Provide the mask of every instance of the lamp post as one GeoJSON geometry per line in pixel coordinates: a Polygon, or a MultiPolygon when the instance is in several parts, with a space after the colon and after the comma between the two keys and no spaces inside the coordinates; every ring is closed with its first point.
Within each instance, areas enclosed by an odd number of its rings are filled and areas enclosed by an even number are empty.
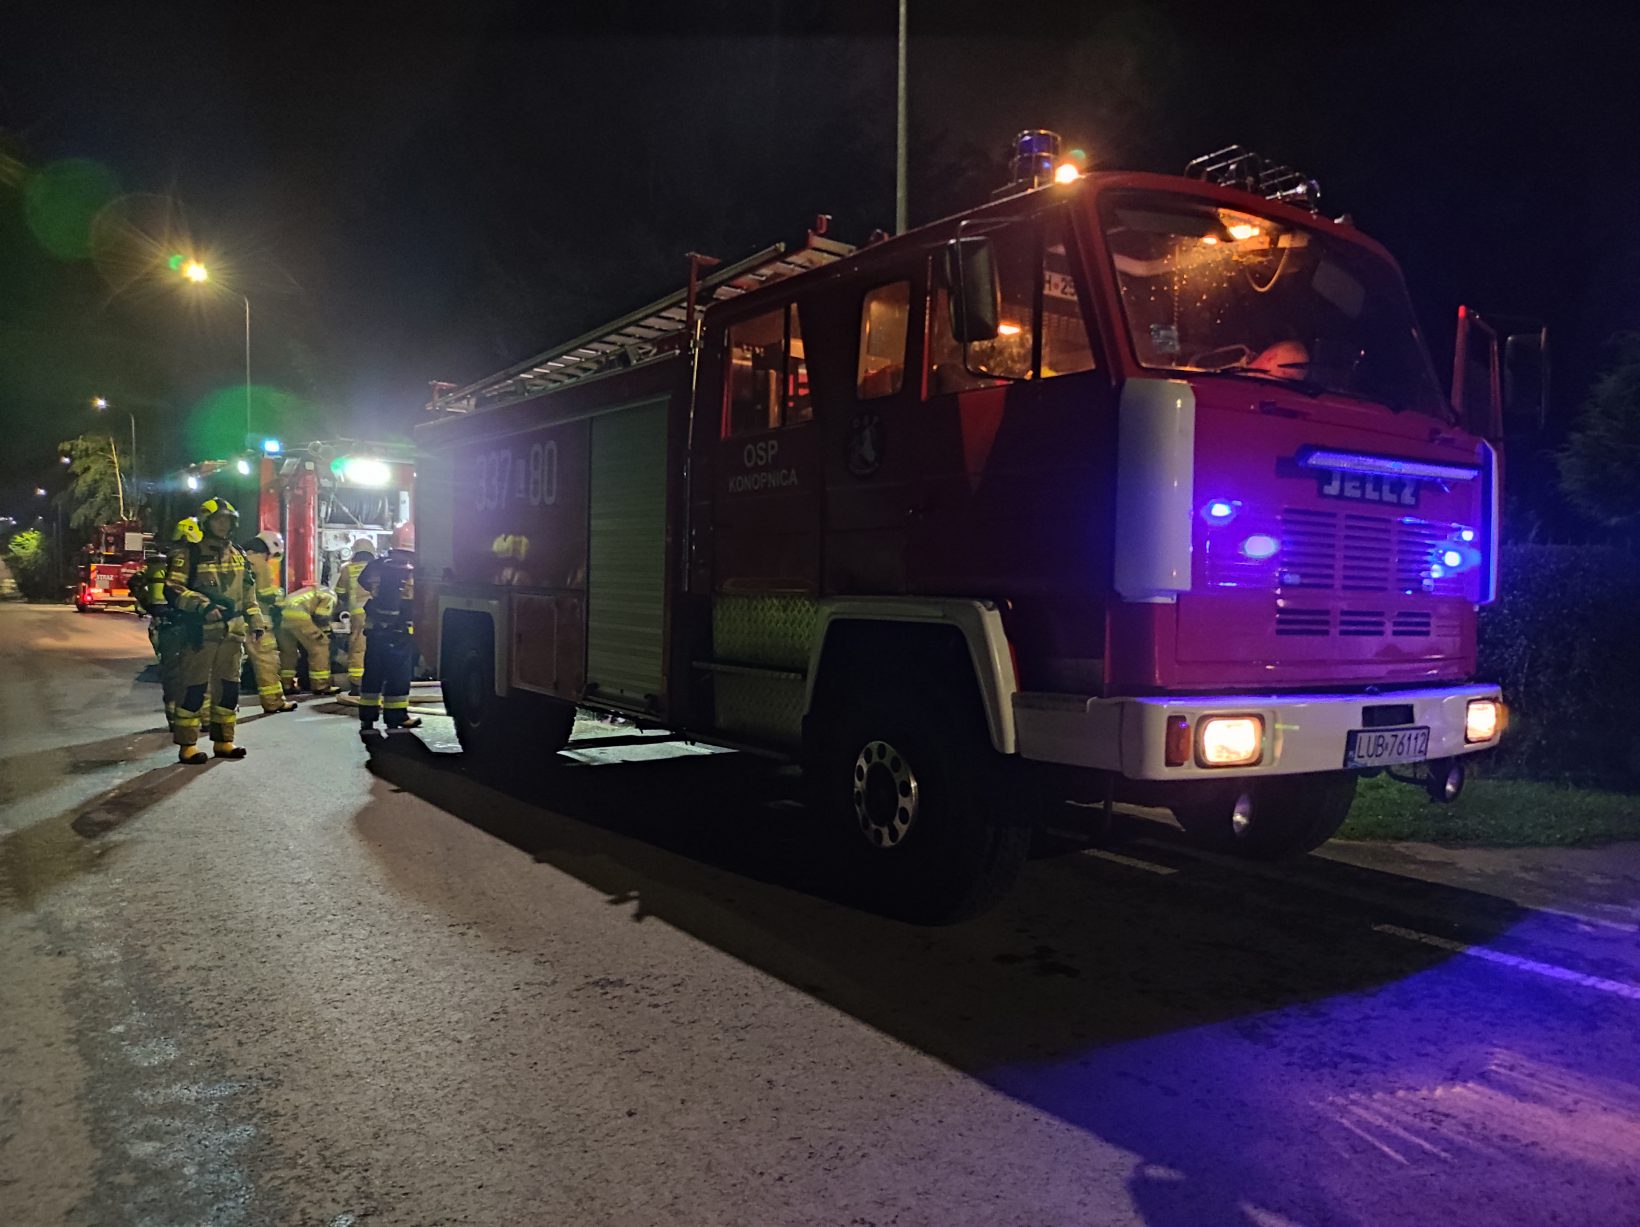
{"type": "MultiPolygon", "coordinates": [[[[127,411],[131,432],[131,449],[128,459],[128,468],[134,493],[132,505],[134,511],[140,500],[140,487],[137,481],[137,434],[134,413],[127,411]]],[[[120,476],[117,453],[111,449],[114,460],[117,481],[120,487],[121,517],[125,518],[125,502],[123,488],[124,483],[120,476]]],[[[110,401],[101,396],[94,396],[90,402],[93,409],[99,413],[111,409],[110,401]]]]}
{"type": "Polygon", "coordinates": [[[907,77],[908,41],[908,0],[900,0],[897,51],[896,146],[896,197],[895,232],[902,235],[908,228],[908,100],[907,77]]]}
{"type": "MultiPolygon", "coordinates": [[[[246,409],[245,432],[248,437],[251,433],[251,412],[252,400],[250,339],[251,335],[251,309],[248,296],[236,291],[228,291],[242,299],[244,310],[245,374],[245,405],[246,409]]],[[[197,260],[189,260],[181,266],[181,273],[191,283],[202,284],[208,281],[210,276],[207,266],[197,260]]]]}

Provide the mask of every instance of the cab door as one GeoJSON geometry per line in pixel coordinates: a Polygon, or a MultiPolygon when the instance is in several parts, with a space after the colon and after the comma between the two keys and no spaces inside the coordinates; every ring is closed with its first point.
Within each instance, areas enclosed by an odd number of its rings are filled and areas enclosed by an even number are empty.
{"type": "Polygon", "coordinates": [[[774,592],[815,596],[820,584],[820,486],[815,415],[799,304],[788,301],[741,316],[728,323],[724,337],[720,435],[715,457],[712,514],[714,593],[774,592]]]}
{"type": "Polygon", "coordinates": [[[1007,593],[1028,587],[1097,584],[1104,495],[1115,397],[1088,320],[1077,252],[1063,208],[1046,213],[988,224],[978,232],[989,240],[1001,306],[997,337],[962,345],[955,340],[948,289],[937,256],[932,269],[924,413],[933,445],[927,452],[910,564],[913,585],[928,592],[966,583],[1007,593]]]}

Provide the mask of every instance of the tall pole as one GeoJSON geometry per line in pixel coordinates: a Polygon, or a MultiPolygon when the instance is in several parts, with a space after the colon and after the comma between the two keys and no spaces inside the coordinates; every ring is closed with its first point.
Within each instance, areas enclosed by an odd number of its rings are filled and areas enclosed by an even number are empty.
{"type": "Polygon", "coordinates": [[[131,429],[131,448],[128,458],[128,468],[133,488],[132,510],[134,514],[133,518],[140,518],[140,487],[137,476],[138,471],[137,462],[137,434],[134,413],[128,411],[131,429]]]}
{"type": "Polygon", "coordinates": [[[245,313],[245,376],[246,411],[245,432],[248,437],[251,433],[251,405],[252,401],[251,380],[251,361],[250,338],[251,314],[248,296],[241,295],[244,301],[245,313]]]}
{"type": "Polygon", "coordinates": [[[896,233],[904,233],[908,228],[908,206],[907,183],[908,153],[907,38],[908,28],[908,0],[899,0],[898,50],[897,55],[897,138],[896,161],[896,203],[895,226],[896,233]]]}

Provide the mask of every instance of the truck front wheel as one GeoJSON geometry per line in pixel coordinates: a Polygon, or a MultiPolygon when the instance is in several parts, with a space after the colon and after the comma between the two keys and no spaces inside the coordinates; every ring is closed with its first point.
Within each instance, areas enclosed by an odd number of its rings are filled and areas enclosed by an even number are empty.
{"type": "Polygon", "coordinates": [[[978,913],[1006,892],[1028,855],[1031,827],[1004,786],[1010,763],[992,749],[976,702],[971,694],[923,693],[911,678],[902,685],[885,685],[851,693],[833,709],[821,742],[816,789],[845,873],[872,906],[906,919],[927,923],[950,922],[978,913]]]}
{"type": "Polygon", "coordinates": [[[1206,786],[1202,794],[1172,805],[1175,818],[1192,839],[1206,848],[1254,860],[1274,861],[1300,855],[1316,849],[1334,835],[1347,817],[1355,792],[1356,776],[1345,771],[1218,782],[1206,786]]]}

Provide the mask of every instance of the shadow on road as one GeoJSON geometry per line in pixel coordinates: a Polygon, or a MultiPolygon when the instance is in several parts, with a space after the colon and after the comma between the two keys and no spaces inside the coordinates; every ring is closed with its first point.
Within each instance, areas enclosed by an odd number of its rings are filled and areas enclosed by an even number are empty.
{"type": "MultiPolygon", "coordinates": [[[[1217,862],[1190,855],[1173,829],[1129,818],[1116,858],[1074,852],[1033,861],[1013,895],[991,914],[949,929],[916,928],[863,911],[827,873],[790,776],[732,754],[605,765],[564,764],[514,784],[470,778],[459,756],[431,754],[412,738],[392,738],[371,751],[376,775],[597,889],[639,921],[654,916],[1005,1093],[1134,1153],[1132,1204],[1154,1225],[1248,1224],[1263,1206],[1319,1222],[1427,1221],[1429,1179],[1485,1180],[1496,1197],[1541,1198],[1549,1162],[1556,1180],[1612,1181],[1604,1155],[1515,1135],[1506,1164],[1485,1120],[1453,1119],[1463,1097],[1426,1098],[1467,1086],[1496,1113],[1528,1102],[1518,1088],[1498,1090],[1499,1070],[1549,1067],[1598,1093],[1635,1053],[1589,1051],[1564,1069],[1565,1002],[1543,999],[1543,984],[1526,975],[1500,987],[1478,961],[1453,957],[1463,945],[1504,941],[1526,913],[1508,901],[1312,857],[1291,870],[1217,862]],[[1333,1186],[1343,1172],[1376,1207],[1346,1213],[1333,1186]],[[1446,947],[1405,940],[1394,927],[1460,943],[1446,947]]],[[[1499,1127],[1525,1136],[1545,1125],[1524,1116],[1499,1127]]]]}
{"type": "Polygon", "coordinates": [[[125,733],[75,745],[58,746],[0,759],[0,804],[11,803],[58,785],[63,774],[82,774],[122,764],[171,744],[170,732],[164,728],[153,728],[134,733],[125,733]]]}
{"type": "Polygon", "coordinates": [[[32,824],[0,837],[0,907],[28,910],[62,883],[98,865],[109,845],[98,844],[101,837],[171,796],[216,764],[189,766],[174,762],[147,771],[107,790],[66,814],[32,824]]]}

